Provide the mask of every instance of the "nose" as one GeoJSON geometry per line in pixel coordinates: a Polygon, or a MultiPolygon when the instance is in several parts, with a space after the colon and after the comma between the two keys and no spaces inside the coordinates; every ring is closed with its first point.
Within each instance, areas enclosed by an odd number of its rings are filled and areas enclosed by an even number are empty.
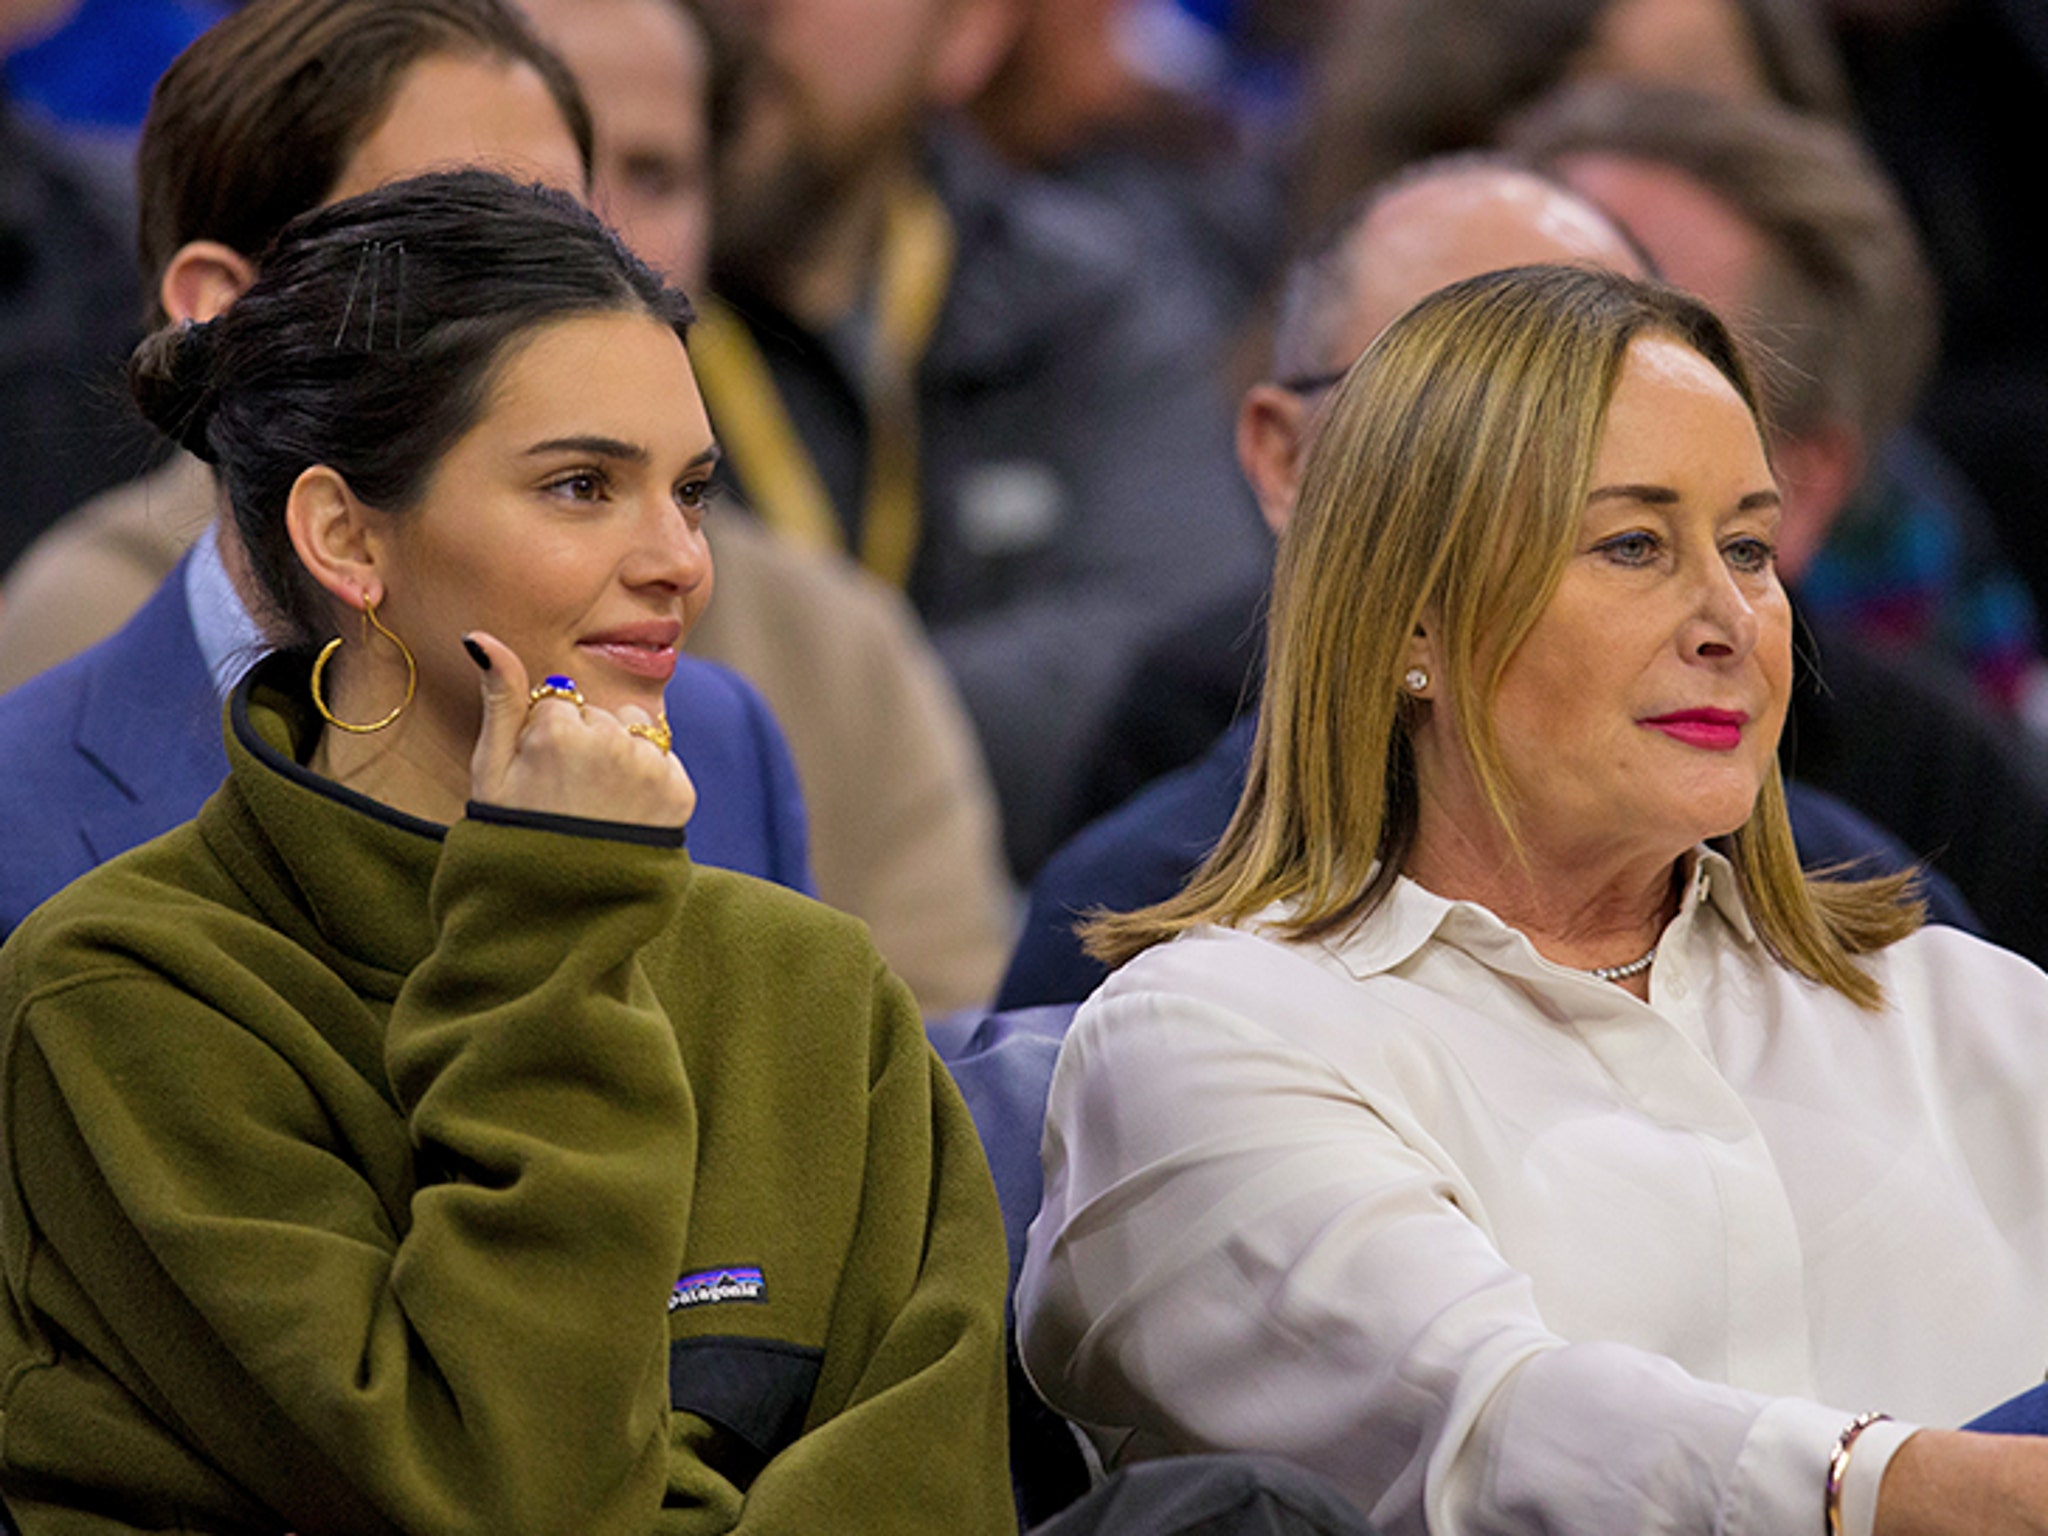
{"type": "Polygon", "coordinates": [[[708,591],[712,577],[712,556],[700,522],[684,514],[666,494],[650,495],[638,519],[636,539],[622,573],[629,587],[671,594],[686,600],[708,591]]]}
{"type": "Polygon", "coordinates": [[[1747,659],[1758,643],[1761,623],[1752,599],[1726,564],[1716,559],[1705,569],[1696,589],[1694,611],[1688,620],[1683,639],[1687,654],[1703,662],[1720,663],[1747,659]]]}

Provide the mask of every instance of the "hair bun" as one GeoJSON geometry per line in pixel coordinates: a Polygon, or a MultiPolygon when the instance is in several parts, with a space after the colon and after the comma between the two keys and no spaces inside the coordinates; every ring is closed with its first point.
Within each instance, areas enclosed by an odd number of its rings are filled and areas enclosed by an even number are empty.
{"type": "Polygon", "coordinates": [[[170,440],[209,464],[217,461],[207,437],[218,398],[213,379],[216,332],[214,323],[183,321],[162,328],[145,338],[129,359],[127,374],[130,391],[145,417],[170,440]]]}

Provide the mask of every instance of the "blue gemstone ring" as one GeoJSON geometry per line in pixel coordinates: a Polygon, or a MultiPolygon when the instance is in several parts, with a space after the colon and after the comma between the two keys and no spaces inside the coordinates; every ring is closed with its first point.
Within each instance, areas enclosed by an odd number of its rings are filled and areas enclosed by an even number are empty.
{"type": "Polygon", "coordinates": [[[545,698],[558,698],[575,705],[580,710],[584,708],[586,701],[572,678],[558,674],[550,674],[529,691],[529,710],[545,698]]]}

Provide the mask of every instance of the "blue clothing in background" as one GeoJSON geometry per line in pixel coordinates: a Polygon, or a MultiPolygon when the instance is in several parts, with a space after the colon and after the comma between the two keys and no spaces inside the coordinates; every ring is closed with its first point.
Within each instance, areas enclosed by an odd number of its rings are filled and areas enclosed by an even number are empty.
{"type": "MultiPolygon", "coordinates": [[[[107,640],[0,697],[0,931],[3,938],[36,906],[83,872],[190,819],[227,776],[219,697],[195,637],[182,561],[133,619],[107,640]]],[[[766,704],[745,680],[720,666],[684,656],[666,694],[676,746],[699,794],[687,841],[694,861],[755,875],[808,893],[812,890],[800,790],[786,744],[766,704]]]]}
{"type": "Polygon", "coordinates": [[[2038,1386],[2007,1401],[1962,1427],[1971,1430],[1990,1433],[2048,1435],[2048,1385],[2038,1386]]]}
{"type": "Polygon", "coordinates": [[[1968,675],[1986,706],[2005,716],[2020,706],[2040,660],[2037,614],[2026,584],[1999,547],[1989,514],[1972,489],[1929,442],[1908,430],[1895,437],[1829,530],[1827,542],[1799,580],[1799,599],[1803,614],[1879,650],[1933,658],[1968,675]]]}
{"type": "Polygon", "coordinates": [[[139,131],[157,78],[179,52],[230,8],[213,0],[87,0],[60,30],[8,56],[3,66],[8,94],[65,127],[102,132],[139,131]]]}

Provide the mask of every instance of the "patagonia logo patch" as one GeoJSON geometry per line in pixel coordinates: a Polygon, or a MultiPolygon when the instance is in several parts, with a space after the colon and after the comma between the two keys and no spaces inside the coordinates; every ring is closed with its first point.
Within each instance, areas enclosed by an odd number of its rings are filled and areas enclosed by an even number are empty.
{"type": "Polygon", "coordinates": [[[765,1302],[767,1298],[764,1271],[756,1266],[732,1266],[686,1274],[677,1280],[668,1304],[668,1311],[721,1302],[765,1302]]]}

